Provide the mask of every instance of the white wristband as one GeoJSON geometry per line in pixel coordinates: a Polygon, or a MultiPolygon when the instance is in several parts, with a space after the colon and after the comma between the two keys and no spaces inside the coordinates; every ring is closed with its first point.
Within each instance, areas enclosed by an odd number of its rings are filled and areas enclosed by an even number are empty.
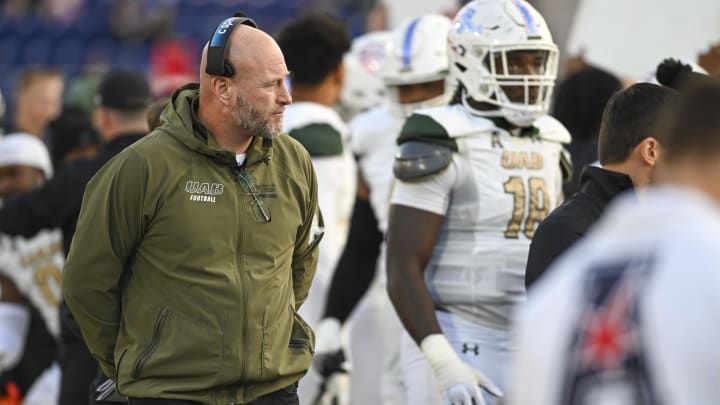
{"type": "Polygon", "coordinates": [[[421,349],[431,366],[438,380],[438,383],[443,391],[457,385],[464,385],[472,387],[482,387],[495,396],[502,396],[502,391],[487,377],[480,371],[465,363],[453,349],[448,340],[443,334],[432,334],[425,337],[420,344],[421,349]]]}
{"type": "Polygon", "coordinates": [[[432,334],[427,336],[421,341],[420,348],[435,371],[442,364],[449,362],[462,362],[453,349],[446,337],[442,334],[432,334]]]}

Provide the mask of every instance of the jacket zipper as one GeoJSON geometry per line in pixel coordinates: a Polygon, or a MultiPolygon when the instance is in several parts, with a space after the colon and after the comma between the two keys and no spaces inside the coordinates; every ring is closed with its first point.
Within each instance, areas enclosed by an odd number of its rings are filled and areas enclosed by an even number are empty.
{"type": "MultiPolygon", "coordinates": [[[[242,167],[248,169],[252,166],[262,163],[269,164],[271,158],[268,154],[264,146],[261,150],[260,154],[262,155],[251,161],[250,160],[251,156],[250,153],[247,154],[246,159],[243,164],[235,167],[241,168],[242,167]]],[[[265,142],[265,139],[260,139],[259,142],[265,142]]],[[[252,145],[248,148],[248,152],[252,149],[252,145]]]]}
{"type": "Polygon", "coordinates": [[[155,325],[151,341],[147,348],[141,353],[133,370],[132,377],[137,379],[145,363],[155,351],[159,342],[164,323],[169,313],[169,312],[166,308],[162,308],[155,325]]]}
{"type": "MultiPolygon", "coordinates": [[[[247,347],[248,341],[248,324],[247,320],[249,311],[248,306],[248,300],[246,288],[247,284],[247,275],[244,270],[243,265],[244,258],[241,255],[238,259],[238,271],[240,279],[239,291],[240,291],[242,302],[242,306],[241,335],[242,339],[241,344],[247,347]]],[[[241,355],[242,358],[240,362],[240,374],[238,379],[242,380],[246,374],[247,362],[247,355],[241,355]]],[[[238,246],[242,246],[244,244],[242,231],[238,233],[238,246]]],[[[242,216],[237,216],[240,220],[237,229],[243,229],[243,223],[242,216]]],[[[242,166],[238,166],[236,170],[241,170],[242,166]]],[[[237,199],[237,204],[240,204],[240,199],[237,199]]],[[[258,161],[249,164],[253,165],[258,161]]],[[[246,171],[247,169],[247,165],[245,165],[246,171]]],[[[236,181],[236,186],[239,186],[236,181]]]]}
{"type": "MultiPolygon", "coordinates": [[[[240,260],[238,268],[241,284],[239,287],[243,303],[243,310],[242,329],[241,333],[243,345],[247,346],[248,342],[248,324],[247,320],[249,316],[249,301],[247,292],[245,290],[247,278],[248,277],[242,267],[242,260],[240,260]]],[[[270,156],[263,156],[261,158],[248,163],[247,159],[242,165],[233,167],[233,172],[240,170],[244,167],[246,171],[252,166],[262,163],[268,164],[270,160],[270,156]]],[[[243,379],[246,373],[247,367],[247,355],[243,355],[241,361],[241,366],[239,380],[243,379]]],[[[242,245],[242,234],[238,236],[239,241],[238,245],[242,245]]],[[[234,405],[235,403],[233,399],[229,403],[230,405],[234,405]]],[[[237,181],[233,183],[237,185],[237,181]]],[[[238,229],[242,229],[241,225],[238,229]]]]}
{"type": "MultiPolygon", "coordinates": [[[[243,269],[239,269],[241,278],[241,284],[240,289],[242,293],[243,307],[242,332],[242,341],[246,348],[248,346],[248,322],[247,322],[249,311],[249,304],[247,294],[245,290],[247,276],[243,269]]],[[[242,355],[240,381],[245,376],[247,368],[247,355],[242,355]]]]}

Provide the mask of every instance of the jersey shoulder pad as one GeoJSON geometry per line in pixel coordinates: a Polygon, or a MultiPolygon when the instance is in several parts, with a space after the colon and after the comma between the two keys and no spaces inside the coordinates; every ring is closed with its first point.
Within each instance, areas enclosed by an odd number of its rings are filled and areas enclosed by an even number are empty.
{"type": "Polygon", "coordinates": [[[541,139],[547,141],[565,144],[569,144],[571,141],[571,136],[567,129],[558,120],[553,117],[548,115],[544,115],[536,120],[533,124],[538,130],[538,134],[541,139]]]}
{"type": "Polygon", "coordinates": [[[422,113],[418,111],[409,116],[405,121],[403,125],[397,140],[398,146],[408,142],[417,142],[440,145],[455,151],[458,150],[457,144],[445,127],[432,116],[422,113]]]}
{"type": "Polygon", "coordinates": [[[405,181],[410,181],[419,179],[439,172],[445,169],[451,163],[453,151],[449,147],[438,144],[413,141],[408,141],[401,145],[395,159],[393,168],[395,176],[399,179],[405,181]]]}
{"type": "Polygon", "coordinates": [[[312,123],[289,131],[289,135],[303,145],[311,157],[322,157],[339,155],[343,153],[343,143],[341,134],[331,125],[324,123],[312,123]]]}

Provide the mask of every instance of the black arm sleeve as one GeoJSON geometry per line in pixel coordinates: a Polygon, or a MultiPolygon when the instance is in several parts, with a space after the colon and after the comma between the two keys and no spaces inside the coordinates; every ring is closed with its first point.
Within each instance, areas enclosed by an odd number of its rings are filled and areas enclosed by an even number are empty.
{"type": "Polygon", "coordinates": [[[532,284],[535,283],[557,258],[561,255],[583,235],[571,224],[572,218],[560,217],[553,217],[551,216],[539,224],[530,245],[525,275],[525,280],[526,288],[529,289],[532,284]]]}
{"type": "Polygon", "coordinates": [[[368,289],[372,282],[376,272],[376,266],[383,237],[382,233],[378,229],[377,222],[369,202],[360,198],[356,198],[353,210],[350,229],[347,242],[334,274],[330,287],[326,304],[324,317],[335,317],[343,323],[347,318],[368,289]]]}
{"type": "Polygon", "coordinates": [[[0,210],[0,232],[12,235],[18,235],[29,237],[44,229],[63,228],[65,238],[65,226],[68,218],[76,216],[81,204],[83,188],[78,188],[77,184],[86,180],[73,172],[60,172],[37,189],[24,193],[20,193],[7,199],[0,210]]]}

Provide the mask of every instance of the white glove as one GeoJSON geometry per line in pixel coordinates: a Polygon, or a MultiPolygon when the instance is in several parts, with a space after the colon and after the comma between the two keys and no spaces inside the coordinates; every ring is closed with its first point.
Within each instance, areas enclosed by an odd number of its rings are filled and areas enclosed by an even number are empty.
{"type": "Polygon", "coordinates": [[[313,365],[320,375],[326,378],[335,373],[340,372],[348,372],[350,369],[350,365],[346,358],[342,347],[341,336],[341,323],[335,318],[325,318],[320,322],[316,331],[316,336],[315,353],[313,359],[313,365]]]}
{"type": "Polygon", "coordinates": [[[315,332],[315,354],[321,354],[334,353],[341,349],[341,325],[338,319],[329,317],[321,320],[315,332]]]}
{"type": "Polygon", "coordinates": [[[336,372],[327,377],[323,383],[322,390],[319,400],[316,401],[316,405],[350,405],[350,377],[348,373],[342,372],[336,372]]]}
{"type": "Polygon", "coordinates": [[[316,337],[315,354],[313,358],[313,366],[324,379],[319,393],[314,403],[316,405],[348,405],[350,401],[350,378],[348,373],[350,369],[349,363],[345,358],[341,340],[341,323],[335,318],[326,318],[321,321],[316,329],[316,337]]]}
{"type": "Polygon", "coordinates": [[[425,337],[420,344],[420,348],[428,360],[433,370],[447,405],[485,405],[480,388],[481,387],[497,397],[502,397],[502,392],[491,380],[478,370],[462,361],[453,349],[444,334],[432,334],[425,337]]]}

